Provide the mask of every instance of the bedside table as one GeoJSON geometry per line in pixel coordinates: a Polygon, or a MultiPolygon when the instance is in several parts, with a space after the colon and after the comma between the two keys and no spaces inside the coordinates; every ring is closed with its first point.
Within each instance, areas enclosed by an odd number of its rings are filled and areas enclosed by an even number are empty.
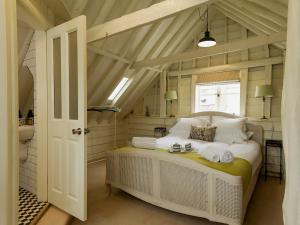
{"type": "MultiPolygon", "coordinates": [[[[279,172],[280,184],[282,180],[282,155],[283,147],[282,140],[273,140],[267,139],[265,142],[265,164],[264,162],[265,168],[265,179],[266,181],[269,170],[268,172],[268,165],[274,165],[276,164],[269,163],[268,160],[268,150],[271,146],[273,148],[277,148],[279,149],[279,153],[280,167],[279,172]]],[[[275,172],[274,172],[272,173],[277,173],[275,172]]]]}
{"type": "Polygon", "coordinates": [[[154,130],[154,137],[161,137],[166,136],[167,130],[166,132],[166,127],[155,127],[154,130]]]}

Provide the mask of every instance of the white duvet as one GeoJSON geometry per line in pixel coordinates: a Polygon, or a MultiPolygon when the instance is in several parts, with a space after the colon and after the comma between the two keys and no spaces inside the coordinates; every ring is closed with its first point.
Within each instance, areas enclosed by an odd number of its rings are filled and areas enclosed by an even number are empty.
{"type": "Polygon", "coordinates": [[[200,154],[204,151],[208,149],[218,149],[218,148],[227,150],[233,153],[234,157],[242,158],[248,161],[252,166],[252,172],[253,174],[260,165],[262,161],[262,154],[260,149],[260,145],[254,141],[249,141],[239,144],[228,144],[217,142],[206,142],[199,140],[191,139],[187,139],[175,136],[170,135],[157,139],[157,148],[169,148],[175,143],[182,145],[184,145],[188,143],[192,143],[192,148],[200,154]]]}

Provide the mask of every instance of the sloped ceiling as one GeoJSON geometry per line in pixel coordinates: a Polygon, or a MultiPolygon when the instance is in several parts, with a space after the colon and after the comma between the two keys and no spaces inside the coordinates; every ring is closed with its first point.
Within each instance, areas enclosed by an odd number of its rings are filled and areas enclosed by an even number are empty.
{"type": "MultiPolygon", "coordinates": [[[[126,112],[131,110],[136,102],[159,73],[156,69],[165,69],[168,65],[160,66],[154,69],[148,69],[144,68],[135,71],[130,69],[131,63],[140,60],[165,56],[184,51],[194,45],[194,41],[203,31],[203,22],[199,18],[199,13],[198,9],[191,9],[159,21],[110,37],[106,39],[89,44],[89,48],[99,50],[102,54],[97,54],[95,50],[88,52],[88,105],[101,105],[106,104],[106,99],[125,74],[132,79],[131,85],[115,104],[123,108],[126,112]],[[123,60],[114,59],[117,57],[123,60]]],[[[215,13],[222,13],[227,17],[239,23],[257,35],[264,34],[286,30],[287,12],[287,0],[230,0],[224,1],[214,1],[210,7],[211,11],[215,13]]],[[[63,20],[84,14],[87,18],[87,26],[89,28],[129,13],[148,7],[153,4],[160,2],[160,0],[60,0],[44,0],[47,5],[51,9],[58,19],[63,20]],[[57,9],[57,7],[63,7],[63,9],[57,9]]],[[[286,44],[280,42],[277,47],[284,49],[286,44]]],[[[204,12],[206,6],[201,6],[200,13],[204,12]]],[[[213,19],[214,16],[212,12],[209,17],[213,19]]]]}

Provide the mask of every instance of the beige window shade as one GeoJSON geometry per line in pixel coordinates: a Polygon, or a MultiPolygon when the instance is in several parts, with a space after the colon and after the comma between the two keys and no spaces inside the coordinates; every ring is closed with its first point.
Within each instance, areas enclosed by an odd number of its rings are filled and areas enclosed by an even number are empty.
{"type": "Polygon", "coordinates": [[[231,71],[227,72],[218,72],[202,74],[197,76],[196,84],[197,83],[209,83],[227,81],[235,81],[240,80],[240,72],[238,71],[231,71]]]}

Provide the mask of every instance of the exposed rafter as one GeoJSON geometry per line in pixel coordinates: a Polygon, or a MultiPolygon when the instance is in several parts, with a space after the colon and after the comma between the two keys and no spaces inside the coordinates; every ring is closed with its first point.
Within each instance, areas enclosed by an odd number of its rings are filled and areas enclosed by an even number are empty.
{"type": "Polygon", "coordinates": [[[40,30],[46,30],[54,26],[54,25],[47,16],[43,12],[40,7],[37,6],[37,2],[35,0],[35,2],[27,0],[18,0],[17,11],[18,9],[18,19],[22,20],[22,21],[31,26],[35,29],[40,30]]]}
{"type": "Polygon", "coordinates": [[[92,42],[98,40],[127,31],[152,22],[163,19],[167,17],[181,12],[188,9],[192,8],[209,1],[210,0],[187,0],[183,1],[169,0],[165,0],[165,1],[155,4],[149,7],[132,13],[110,21],[103,24],[98,25],[92,28],[87,31],[87,43],[92,42]]]}
{"type": "Polygon", "coordinates": [[[270,32],[279,32],[284,30],[286,30],[272,21],[264,18],[255,14],[255,13],[248,10],[246,10],[229,2],[223,1],[218,3],[219,6],[222,5],[226,7],[236,14],[240,14],[240,16],[246,20],[251,21],[254,23],[261,27],[261,29],[267,30],[270,32]]]}
{"type": "MultiPolygon", "coordinates": [[[[134,81],[135,82],[129,90],[117,101],[116,105],[121,105],[126,113],[123,114],[124,117],[128,114],[135,104],[137,102],[142,98],[145,92],[151,84],[151,82],[143,82],[143,77],[146,76],[142,73],[137,76],[134,81]],[[138,89],[142,90],[138,96],[132,94],[133,91],[137,90],[138,89]],[[130,96],[134,96],[132,97],[130,99],[130,96]]],[[[167,49],[162,49],[162,54],[167,54],[171,52],[180,52],[185,49],[190,45],[191,42],[192,41],[186,38],[189,34],[191,34],[190,38],[192,39],[193,35],[193,32],[189,29],[192,29],[188,27],[184,29],[186,30],[180,29],[178,31],[182,35],[175,35],[176,39],[168,43],[173,43],[166,46],[164,47],[167,49]]],[[[157,73],[153,75],[153,81],[158,75],[158,73],[157,73]]],[[[166,65],[164,65],[161,70],[166,69],[166,65]]],[[[193,27],[194,27],[194,24],[189,24],[193,27]]],[[[143,72],[144,68],[140,70],[143,72]]],[[[185,25],[182,26],[186,26],[186,23],[185,25]]]]}
{"type": "Polygon", "coordinates": [[[241,8],[247,11],[255,14],[261,17],[271,21],[280,26],[284,28],[286,28],[287,24],[287,19],[281,16],[262,7],[258,5],[248,1],[234,0],[227,1],[234,5],[236,5],[241,8]]]}
{"type": "MultiPolygon", "coordinates": [[[[273,33],[272,30],[269,29],[264,26],[261,25],[251,19],[246,19],[242,14],[233,12],[232,9],[228,8],[228,7],[221,4],[214,4],[213,7],[220,11],[222,13],[226,16],[234,21],[235,21],[240,24],[254,33],[258,35],[262,35],[267,34],[265,35],[270,35],[273,33]]],[[[277,43],[274,45],[281,49],[285,49],[285,45],[281,43],[277,43]]]]}
{"type": "Polygon", "coordinates": [[[267,10],[269,10],[277,14],[278,14],[283,17],[287,18],[287,13],[288,15],[287,8],[285,5],[281,4],[280,3],[273,0],[248,0],[254,3],[263,7],[267,10]]]}
{"type": "Polygon", "coordinates": [[[235,52],[247,49],[274,43],[281,42],[286,40],[286,32],[280,32],[278,33],[274,33],[271,35],[262,35],[244,40],[241,40],[227,43],[220,45],[215,46],[207,49],[203,49],[191,50],[186,52],[164,57],[153,59],[144,60],[137,62],[133,65],[133,68],[137,69],[142,67],[159,65],[166,64],[174,62],[196,58],[202,58],[226,53],[235,52]]]}
{"type": "MultiPolygon", "coordinates": [[[[93,46],[88,46],[88,50],[96,54],[102,55],[119,61],[129,65],[130,64],[132,64],[132,62],[128,59],[124,57],[119,56],[111,52],[104,50],[98,49],[97,47],[93,46]]],[[[146,69],[151,70],[157,72],[161,72],[161,70],[157,68],[147,67],[146,68],[146,69]]]]}
{"type": "Polygon", "coordinates": [[[88,46],[88,50],[96,54],[106,56],[113,59],[117,60],[126,64],[130,64],[131,62],[130,60],[108,51],[104,50],[102,50],[94,46],[88,46]]]}
{"type": "MultiPolygon", "coordinates": [[[[174,17],[166,20],[173,22],[166,24],[160,24],[159,26],[155,26],[155,30],[149,33],[150,37],[146,36],[147,41],[140,45],[141,48],[137,47],[136,53],[133,58],[160,56],[157,54],[167,54],[173,51],[178,48],[181,43],[185,43],[187,35],[194,33],[190,30],[195,30],[195,24],[198,20],[197,14],[189,12],[184,12],[178,17],[180,18],[174,17]],[[166,29],[168,28],[168,24],[172,28],[168,31],[172,34],[163,41],[160,37],[164,34],[166,29]],[[156,48],[156,51],[151,51],[156,48]]],[[[106,100],[106,96],[108,96],[109,92],[104,95],[103,94],[99,95],[100,87],[97,90],[98,93],[95,92],[95,96],[99,96],[97,102],[97,103],[101,104],[106,100]]],[[[107,82],[111,83],[116,85],[115,81],[119,81],[123,77],[126,72],[120,73],[120,77],[115,78],[108,76],[107,82]]],[[[130,74],[133,76],[139,72],[132,70],[130,74]]],[[[103,82],[100,86],[106,87],[103,82]]],[[[138,86],[142,85],[141,81],[138,86]]],[[[129,100],[127,97],[125,101],[129,100]]],[[[128,104],[125,104],[127,108],[128,104]]],[[[149,74],[148,72],[144,74],[149,74]]],[[[150,83],[145,83],[148,85],[150,83]]],[[[187,46],[183,47],[186,48],[187,46]]],[[[166,23],[166,21],[163,22],[166,23]]]]}

